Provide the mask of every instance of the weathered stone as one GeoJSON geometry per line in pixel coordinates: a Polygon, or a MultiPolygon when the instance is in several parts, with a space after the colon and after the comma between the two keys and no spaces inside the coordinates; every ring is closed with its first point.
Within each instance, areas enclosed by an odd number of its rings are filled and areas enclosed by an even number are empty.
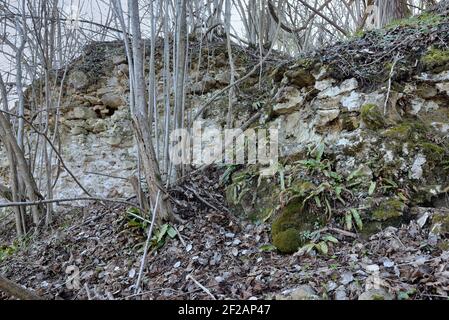
{"type": "Polygon", "coordinates": [[[332,86],[327,88],[323,91],[322,91],[318,94],[318,98],[322,99],[325,98],[330,98],[335,97],[342,94],[350,92],[358,88],[358,83],[356,79],[348,79],[343,82],[340,86],[332,86]]]}
{"type": "Polygon", "coordinates": [[[117,55],[112,58],[112,63],[115,65],[125,64],[127,61],[127,57],[124,55],[117,55]]]}
{"type": "Polygon", "coordinates": [[[126,64],[121,64],[116,67],[117,69],[118,74],[121,75],[128,76],[129,74],[129,66],[126,64]]]}
{"type": "Polygon", "coordinates": [[[442,92],[446,93],[447,96],[449,96],[449,82],[444,82],[442,83],[437,83],[436,86],[439,91],[442,92]]]}
{"type": "Polygon", "coordinates": [[[118,136],[110,136],[112,137],[108,137],[106,141],[109,145],[117,147],[118,146],[122,143],[122,137],[118,136]]]}
{"type": "Polygon", "coordinates": [[[114,93],[106,93],[102,96],[101,101],[105,106],[115,109],[116,109],[124,105],[125,104],[123,99],[121,95],[114,93]]]}
{"type": "Polygon", "coordinates": [[[81,135],[85,135],[87,134],[87,130],[82,126],[75,126],[70,129],[70,134],[74,136],[81,135]]]}
{"type": "Polygon", "coordinates": [[[324,79],[326,80],[317,81],[315,84],[315,89],[317,89],[319,91],[323,91],[331,87],[335,82],[335,80],[333,79],[324,79]]]}
{"type": "Polygon", "coordinates": [[[426,157],[422,154],[418,154],[415,159],[413,163],[412,167],[410,171],[411,173],[410,178],[413,179],[418,180],[422,178],[423,174],[423,166],[427,161],[426,157]]]}
{"type": "Polygon", "coordinates": [[[277,100],[278,103],[273,106],[273,111],[277,114],[289,114],[299,110],[301,106],[303,106],[305,99],[304,95],[301,91],[296,88],[292,87],[287,87],[282,89],[277,95],[278,99],[277,100]]]}
{"type": "Polygon", "coordinates": [[[70,73],[68,80],[68,84],[74,88],[74,89],[79,90],[83,89],[87,86],[89,82],[88,78],[85,73],[84,73],[81,71],[74,71],[70,73]]]}
{"type": "Polygon", "coordinates": [[[318,110],[319,119],[319,123],[317,123],[321,126],[327,125],[329,123],[337,119],[340,114],[340,110],[338,109],[332,109],[328,110],[318,110]]]}
{"type": "Polygon", "coordinates": [[[418,85],[416,89],[416,94],[420,97],[424,99],[430,99],[435,97],[438,93],[437,89],[435,87],[425,83],[418,85]]]}
{"type": "Polygon", "coordinates": [[[84,107],[77,107],[67,113],[66,117],[68,120],[77,119],[81,119],[85,120],[88,119],[97,118],[97,113],[96,115],[95,111],[90,108],[84,107]]]}
{"type": "Polygon", "coordinates": [[[364,97],[361,93],[354,91],[352,91],[349,96],[346,96],[341,99],[341,103],[344,108],[345,108],[350,112],[355,111],[359,111],[364,102],[364,97]]]}
{"type": "Polygon", "coordinates": [[[101,104],[101,99],[98,98],[98,97],[87,95],[86,95],[82,97],[84,99],[82,100],[86,100],[92,105],[96,105],[101,104]]]}
{"type": "Polygon", "coordinates": [[[358,300],[393,300],[393,296],[384,289],[380,288],[381,289],[373,289],[366,291],[359,296],[358,300]]]}
{"type": "Polygon", "coordinates": [[[300,68],[296,70],[290,70],[285,73],[285,75],[291,84],[292,84],[299,87],[300,88],[312,86],[315,84],[315,79],[308,69],[300,68]]]}
{"type": "Polygon", "coordinates": [[[89,119],[87,122],[91,131],[96,134],[99,133],[103,132],[107,130],[108,126],[106,121],[102,119],[89,119]]]}
{"type": "Polygon", "coordinates": [[[303,285],[295,289],[287,291],[280,295],[276,295],[276,300],[320,300],[320,298],[312,287],[308,285],[303,285]]]}
{"type": "Polygon", "coordinates": [[[425,100],[421,98],[416,98],[418,99],[414,99],[411,101],[412,111],[411,109],[411,114],[416,115],[421,112],[426,112],[434,111],[439,109],[439,105],[435,102],[430,100],[425,100]]]}

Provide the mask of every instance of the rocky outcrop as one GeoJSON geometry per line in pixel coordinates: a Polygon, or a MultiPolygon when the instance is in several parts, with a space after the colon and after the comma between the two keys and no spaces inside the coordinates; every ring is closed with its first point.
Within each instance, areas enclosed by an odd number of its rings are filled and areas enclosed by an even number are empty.
{"type": "MultiPolygon", "coordinates": [[[[251,129],[279,128],[280,159],[268,168],[258,165],[228,166],[226,188],[227,201],[236,213],[258,220],[273,221],[273,241],[282,252],[292,252],[309,241],[312,233],[330,222],[352,231],[368,234],[388,225],[396,225],[413,216],[413,208],[430,205],[447,193],[449,185],[449,140],[449,70],[447,49],[439,42],[446,37],[447,16],[431,20],[434,25],[418,19],[418,27],[408,25],[383,31],[388,40],[380,39],[377,30],[350,41],[291,62],[275,58],[267,62],[261,80],[258,73],[239,85],[233,107],[234,127],[238,128],[256,114],[262,115],[252,124],[251,129]],[[392,73],[391,50],[384,51],[395,43],[393,38],[406,35],[406,46],[419,42],[415,50],[408,52],[405,62],[413,58],[414,64],[398,63],[396,72],[390,79],[378,75],[392,73]],[[337,54],[353,47],[355,51],[350,69],[336,68],[337,54]],[[369,79],[360,71],[375,68],[369,79]],[[373,44],[377,38],[385,47],[373,44]],[[272,172],[268,178],[262,172],[272,172]],[[424,24],[432,30],[420,28],[424,24]],[[372,75],[380,76],[374,82],[372,75]]],[[[132,195],[132,188],[126,179],[136,173],[136,147],[133,141],[128,102],[128,67],[123,47],[117,43],[103,43],[88,47],[85,54],[71,65],[63,92],[60,123],[62,154],[67,164],[85,186],[96,194],[110,197],[132,195]]],[[[230,77],[225,45],[219,42],[201,52],[194,45],[192,57],[201,53],[210,55],[207,66],[193,60],[188,76],[186,111],[191,116],[215,93],[229,84],[230,77]]],[[[222,128],[226,121],[229,100],[224,96],[206,109],[202,116],[203,128],[222,128]]],[[[234,47],[237,79],[252,69],[257,60],[252,61],[242,48],[234,47]]],[[[56,186],[56,195],[61,197],[79,195],[77,187],[67,174],[62,173],[56,186]]],[[[7,165],[6,160],[1,160],[0,173],[7,165]]],[[[164,98],[160,96],[156,99],[160,104],[164,98]]],[[[159,104],[161,114],[166,107],[159,104]]],[[[203,144],[214,144],[213,139],[203,144]]],[[[157,62],[157,71],[163,67],[157,62]]]]}

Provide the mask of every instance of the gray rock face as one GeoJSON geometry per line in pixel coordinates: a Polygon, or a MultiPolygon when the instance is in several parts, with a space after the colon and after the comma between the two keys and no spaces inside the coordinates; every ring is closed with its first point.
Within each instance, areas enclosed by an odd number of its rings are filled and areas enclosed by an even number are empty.
{"type": "Polygon", "coordinates": [[[115,109],[117,109],[125,104],[123,99],[121,95],[115,93],[107,92],[109,93],[105,93],[101,98],[101,102],[106,106],[115,109]]]}
{"type": "Polygon", "coordinates": [[[69,85],[73,87],[74,89],[79,90],[83,89],[87,86],[89,81],[86,75],[86,74],[81,71],[75,71],[71,73],[68,79],[68,81],[69,85]]]}

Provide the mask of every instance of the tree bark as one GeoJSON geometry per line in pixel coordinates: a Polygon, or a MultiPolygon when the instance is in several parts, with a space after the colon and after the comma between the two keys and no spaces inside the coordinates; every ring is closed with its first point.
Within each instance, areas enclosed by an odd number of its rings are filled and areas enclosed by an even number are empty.
{"type": "Polygon", "coordinates": [[[411,14],[410,10],[408,6],[407,0],[376,0],[377,16],[377,27],[382,28],[389,24],[395,20],[402,19],[407,17],[411,14]]]}
{"type": "MultiPolygon", "coordinates": [[[[132,40],[132,45],[134,85],[133,91],[135,107],[132,115],[133,119],[133,126],[143,164],[145,178],[148,186],[152,203],[156,203],[156,198],[159,191],[166,193],[162,189],[162,183],[158,164],[154,149],[149,122],[148,110],[145,98],[145,84],[142,41],[140,25],[139,10],[139,6],[138,1],[130,1],[129,6],[131,25],[131,30],[133,35],[132,40]]],[[[170,204],[163,196],[159,205],[159,220],[173,220],[173,215],[170,204]]]]}

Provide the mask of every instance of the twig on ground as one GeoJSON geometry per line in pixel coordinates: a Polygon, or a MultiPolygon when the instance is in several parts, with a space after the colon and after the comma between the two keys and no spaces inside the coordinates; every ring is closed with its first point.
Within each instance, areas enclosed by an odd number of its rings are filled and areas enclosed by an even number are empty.
{"type": "Polygon", "coordinates": [[[191,280],[200,288],[209,296],[214,300],[216,300],[215,296],[205,287],[200,283],[191,275],[187,275],[186,280],[190,279],[191,280]]]}
{"type": "Polygon", "coordinates": [[[158,193],[156,197],[156,202],[154,206],[153,210],[151,210],[152,214],[152,220],[150,225],[148,229],[147,239],[145,245],[144,252],[142,257],[141,262],[138,278],[135,287],[135,294],[139,293],[141,280],[142,278],[144,268],[147,255],[150,243],[153,230],[156,219],[157,212],[159,201],[160,195],[160,191],[158,191],[158,193]]]}

